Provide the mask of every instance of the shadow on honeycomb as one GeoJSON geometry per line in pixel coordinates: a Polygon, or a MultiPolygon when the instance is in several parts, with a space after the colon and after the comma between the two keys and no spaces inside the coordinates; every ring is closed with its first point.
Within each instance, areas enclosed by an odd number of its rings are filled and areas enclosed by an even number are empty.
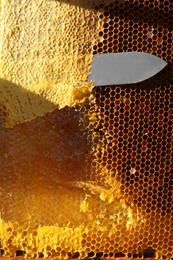
{"type": "Polygon", "coordinates": [[[114,242],[119,247],[115,239],[119,236],[118,243],[122,245],[136,226],[144,225],[145,221],[141,215],[127,204],[121,195],[116,179],[111,177],[104,167],[96,169],[94,165],[94,157],[98,142],[93,130],[96,119],[95,102],[81,104],[74,107],[67,106],[61,109],[55,109],[41,117],[36,114],[35,108],[50,105],[44,98],[5,80],[1,80],[1,91],[5,85],[4,93],[8,89],[3,98],[4,102],[1,106],[1,113],[0,150],[1,154],[0,161],[0,182],[1,202],[0,235],[1,255],[6,256],[18,256],[24,254],[29,257],[47,257],[54,256],[63,258],[94,256],[101,252],[105,256],[109,254],[108,248],[114,252],[114,242]],[[12,127],[5,127],[6,123],[11,121],[17,108],[15,104],[16,98],[22,114],[16,112],[16,116],[25,116],[25,122],[17,124],[12,127]],[[110,178],[105,181],[105,175],[110,178]],[[33,117],[30,119],[30,111],[33,117]],[[23,102],[26,107],[21,106],[23,102]],[[25,114],[22,109],[26,109],[25,114]]]}
{"type": "MultiPolygon", "coordinates": [[[[94,0],[96,1],[91,0],[87,1],[75,0],[50,0],[52,1],[66,3],[70,5],[75,5],[83,8],[90,9],[94,10],[96,12],[100,12],[100,18],[105,20],[105,17],[109,17],[111,19],[114,15],[114,17],[119,17],[120,20],[126,19],[133,20],[135,24],[149,23],[151,24],[156,23],[162,27],[167,28],[168,23],[167,22],[169,19],[169,29],[172,30],[172,5],[171,1],[167,0],[163,1],[152,1],[128,0],[94,0]]],[[[111,23],[107,30],[111,31],[111,23]]]]}
{"type": "MultiPolygon", "coordinates": [[[[1,164],[1,223],[1,239],[2,255],[23,255],[44,257],[53,256],[63,258],[70,258],[79,256],[98,257],[133,257],[148,256],[144,249],[151,247],[154,255],[159,252],[164,255],[171,251],[172,224],[172,163],[172,109],[172,88],[168,85],[172,80],[172,68],[168,67],[154,78],[135,86],[107,87],[97,87],[92,90],[92,102],[74,107],[66,107],[60,110],[56,109],[52,112],[11,128],[5,128],[3,124],[8,116],[7,110],[2,107],[1,120],[1,164]],[[74,252],[75,240],[78,240],[74,252]]],[[[25,96],[32,96],[32,100],[36,102],[38,97],[39,104],[44,104],[44,99],[25,90],[25,96]]],[[[20,93],[20,87],[13,85],[17,89],[20,93]]],[[[5,84],[10,84],[6,81],[1,82],[5,84]]]]}

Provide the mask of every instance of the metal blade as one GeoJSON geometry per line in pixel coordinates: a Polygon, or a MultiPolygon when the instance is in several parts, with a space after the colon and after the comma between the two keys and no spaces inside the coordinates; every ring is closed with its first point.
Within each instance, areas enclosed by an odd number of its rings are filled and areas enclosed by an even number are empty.
{"type": "Polygon", "coordinates": [[[92,66],[91,74],[89,77],[89,81],[93,81],[95,86],[115,85],[126,84],[131,84],[140,82],[145,80],[153,76],[163,69],[167,64],[164,60],[153,55],[147,53],[139,52],[129,52],[125,53],[101,54],[94,55],[92,66]]]}

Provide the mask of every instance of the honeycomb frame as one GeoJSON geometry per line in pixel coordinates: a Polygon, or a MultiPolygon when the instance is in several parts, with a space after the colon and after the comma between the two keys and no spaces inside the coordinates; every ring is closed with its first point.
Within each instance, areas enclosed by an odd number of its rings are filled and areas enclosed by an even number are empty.
{"type": "MultiPolygon", "coordinates": [[[[94,54],[139,51],[151,53],[167,61],[169,65],[155,77],[138,84],[118,86],[94,87],[85,104],[66,107],[59,110],[52,100],[46,101],[46,91],[41,99],[48,108],[49,112],[40,114],[32,121],[22,123],[10,129],[4,128],[3,124],[8,114],[8,106],[0,108],[1,118],[1,173],[8,172],[10,177],[11,169],[18,175],[23,177],[19,181],[11,179],[7,180],[5,175],[1,174],[1,182],[10,185],[2,204],[0,211],[8,225],[0,220],[0,250],[3,255],[14,256],[24,255],[30,257],[56,257],[62,259],[91,257],[140,257],[144,254],[146,249],[152,249],[157,258],[172,259],[173,255],[173,163],[173,57],[173,5],[170,0],[133,0],[91,1],[82,3],[76,0],[62,1],[62,3],[72,6],[73,12],[83,8],[88,9],[87,15],[93,15],[99,25],[95,33],[96,41],[92,39],[92,43],[89,48],[90,55],[94,54]],[[36,193],[38,183],[32,183],[32,189],[37,199],[33,198],[33,208],[36,220],[30,225],[26,222],[26,229],[21,227],[20,217],[8,207],[6,213],[2,205],[8,205],[10,199],[10,192],[16,188],[19,182],[26,184],[26,180],[30,182],[29,172],[34,168],[34,180],[40,178],[38,172],[42,169],[41,173],[44,177],[49,171],[57,173],[45,184],[51,188],[46,192],[51,196],[59,199],[65,224],[60,223],[61,229],[53,229],[57,220],[55,216],[60,209],[45,196],[45,190],[41,188],[42,181],[36,193]],[[57,166],[60,162],[53,155],[58,152],[54,146],[55,141],[64,144],[59,146],[59,159],[63,155],[67,160],[65,165],[59,166],[63,172],[66,164],[70,176],[63,175],[60,181],[56,183],[56,175],[61,173],[57,166]],[[63,208],[64,204],[72,207],[72,213],[68,214],[63,208]],[[21,161],[27,153],[29,162],[27,166],[21,161]],[[61,200],[58,192],[69,195],[61,200]],[[56,192],[55,183],[60,186],[60,191],[56,192]],[[80,171],[86,165],[81,178],[80,171]],[[38,202],[43,212],[38,211],[38,202]],[[29,174],[23,178],[24,170],[29,174]],[[73,134],[64,129],[74,130],[73,134]],[[64,241],[62,235],[68,233],[64,241]],[[72,173],[75,164],[76,173],[72,173]],[[8,234],[6,240],[2,234],[8,234]],[[47,132],[41,131],[43,126],[47,132]],[[41,229],[44,225],[48,225],[45,229],[41,229]],[[44,237],[43,243],[38,242],[44,237]],[[53,213],[48,208],[55,209],[53,213]],[[67,224],[68,216],[71,222],[67,224]],[[37,132],[38,138],[33,136],[37,132]],[[53,237],[55,243],[50,242],[53,237]],[[49,148],[51,153],[46,153],[49,148]],[[7,164],[8,159],[12,164],[7,164]],[[82,228],[78,223],[83,223],[82,228]],[[60,133],[64,138],[60,139],[60,133]],[[74,153],[76,157],[70,156],[74,153]]],[[[22,199],[27,201],[26,213],[31,204],[31,200],[27,186],[22,199]]],[[[82,28],[82,32],[89,27],[95,26],[89,22],[82,28]]],[[[83,53],[84,49],[78,44],[79,53],[83,53]]],[[[19,216],[24,213],[20,207],[19,216]]],[[[5,188],[1,183],[0,188],[5,188]]],[[[26,165],[27,160],[23,159],[26,165]]]]}

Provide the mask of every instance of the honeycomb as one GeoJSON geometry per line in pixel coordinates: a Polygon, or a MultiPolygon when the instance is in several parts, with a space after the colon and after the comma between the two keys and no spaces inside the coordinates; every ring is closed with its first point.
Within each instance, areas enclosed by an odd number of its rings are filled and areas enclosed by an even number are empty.
{"type": "Polygon", "coordinates": [[[173,257],[173,142],[173,68],[172,64],[173,54],[173,3],[169,0],[110,0],[82,1],[78,0],[40,1],[13,1],[1,0],[1,40],[0,55],[1,59],[0,84],[0,140],[0,248],[2,256],[53,257],[59,259],[103,257],[142,257],[147,249],[152,249],[156,258],[169,259],[173,257]],[[130,51],[141,51],[153,54],[167,61],[168,65],[164,70],[154,77],[138,84],[118,86],[94,87],[87,84],[87,78],[90,71],[93,54],[101,53],[129,52],[130,51]]]}
{"type": "Polygon", "coordinates": [[[72,94],[74,86],[85,85],[90,71],[93,54],[92,47],[98,40],[99,36],[97,36],[101,25],[94,10],[84,8],[57,1],[42,0],[37,3],[37,1],[21,0],[14,1],[0,0],[0,7],[1,12],[0,21],[1,28],[0,37],[1,41],[0,50],[0,63],[1,61],[0,73],[2,92],[0,101],[7,113],[6,122],[7,127],[33,119],[37,116],[42,116],[58,107],[61,108],[67,105],[73,105],[72,94]],[[65,94],[66,100],[62,99],[65,94]],[[28,108],[32,106],[32,111],[28,108]]]}

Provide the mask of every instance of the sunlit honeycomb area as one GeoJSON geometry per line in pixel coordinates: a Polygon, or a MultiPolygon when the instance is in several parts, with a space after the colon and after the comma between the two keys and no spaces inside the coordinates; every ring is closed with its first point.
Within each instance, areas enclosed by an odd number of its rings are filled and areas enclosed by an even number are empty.
{"type": "Polygon", "coordinates": [[[158,259],[172,260],[173,256],[173,64],[173,4],[171,0],[68,0],[14,1],[0,0],[0,23],[2,29],[0,33],[0,194],[0,257],[19,257],[68,259],[77,258],[97,258],[122,257],[133,258],[146,256],[146,252],[158,259]],[[87,83],[94,54],[127,52],[147,52],[165,60],[169,65],[152,78],[137,84],[105,86],[94,86],[92,82],[87,83]]]}

